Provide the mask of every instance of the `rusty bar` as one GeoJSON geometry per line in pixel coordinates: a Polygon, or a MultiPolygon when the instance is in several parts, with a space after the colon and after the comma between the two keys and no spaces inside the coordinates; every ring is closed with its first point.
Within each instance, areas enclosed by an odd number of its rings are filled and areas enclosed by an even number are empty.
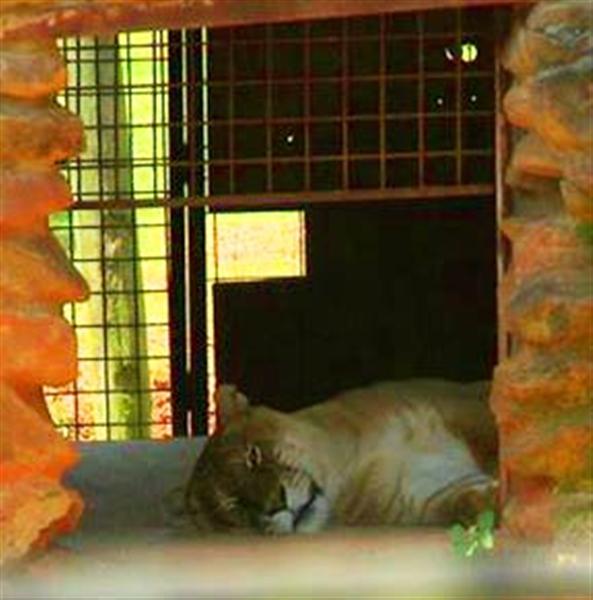
{"type": "Polygon", "coordinates": [[[341,157],[342,169],[342,188],[346,191],[349,187],[349,158],[350,154],[349,117],[349,105],[350,101],[348,67],[349,69],[348,52],[349,33],[346,19],[341,23],[341,65],[342,69],[340,79],[342,96],[341,111],[342,135],[342,153],[341,157]]]}
{"type": "Polygon", "coordinates": [[[379,86],[379,101],[380,145],[380,170],[379,187],[384,190],[387,186],[387,148],[386,144],[387,138],[387,119],[386,96],[387,92],[386,65],[387,39],[385,18],[383,16],[380,21],[379,46],[380,59],[379,76],[378,80],[379,86]]]}
{"type": "Polygon", "coordinates": [[[115,200],[86,200],[77,205],[77,210],[111,209],[118,208],[136,208],[165,207],[169,208],[184,207],[208,207],[214,209],[237,208],[246,209],[268,207],[283,207],[350,202],[397,201],[438,199],[446,202],[449,198],[493,195],[495,191],[495,184],[472,184],[468,185],[444,185],[415,187],[390,188],[382,190],[375,189],[316,191],[307,192],[267,193],[211,196],[207,198],[197,196],[169,198],[162,200],[133,200],[125,197],[115,200]]]}
{"type": "Polygon", "coordinates": [[[456,92],[455,104],[456,108],[455,113],[456,143],[455,142],[456,166],[456,183],[461,184],[463,180],[463,172],[462,168],[463,158],[463,120],[462,95],[463,91],[462,80],[463,76],[462,67],[463,62],[462,57],[463,49],[462,51],[463,35],[462,26],[461,11],[457,11],[456,18],[455,50],[458,54],[455,66],[455,86],[456,92]]]}
{"type": "Polygon", "coordinates": [[[310,23],[306,23],[305,26],[303,41],[304,47],[304,58],[303,89],[303,117],[305,125],[304,130],[304,156],[305,160],[304,167],[305,171],[304,176],[304,190],[311,190],[311,103],[312,87],[311,83],[312,79],[311,72],[311,38],[310,23]]]}
{"type": "Polygon", "coordinates": [[[231,50],[229,55],[228,74],[229,75],[228,82],[229,111],[228,116],[229,156],[229,164],[230,194],[236,193],[236,179],[235,140],[235,126],[239,123],[235,116],[235,93],[236,87],[235,64],[235,32],[232,28],[229,33],[229,46],[231,50]]]}
{"type": "Polygon", "coordinates": [[[418,122],[418,183],[423,188],[425,181],[425,158],[426,152],[425,145],[425,114],[426,110],[425,103],[425,86],[426,88],[424,57],[425,35],[424,19],[417,15],[418,38],[417,45],[418,70],[417,74],[418,80],[417,118],[418,122]]]}
{"type": "Polygon", "coordinates": [[[265,97],[265,102],[264,125],[266,132],[266,191],[273,192],[273,128],[270,123],[273,117],[272,95],[273,67],[273,60],[272,55],[274,51],[271,28],[268,24],[265,29],[265,33],[263,38],[265,51],[265,71],[266,75],[264,82],[266,92],[265,97]]]}

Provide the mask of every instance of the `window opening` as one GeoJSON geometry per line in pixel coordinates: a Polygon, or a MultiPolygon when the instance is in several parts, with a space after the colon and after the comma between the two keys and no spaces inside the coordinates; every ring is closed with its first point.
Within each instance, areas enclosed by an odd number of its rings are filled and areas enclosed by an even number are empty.
{"type": "Polygon", "coordinates": [[[290,276],[307,277],[305,215],[314,204],[431,198],[490,197],[494,192],[494,30],[492,12],[484,9],[420,13],[180,32],[139,32],[98,39],[69,39],[62,41],[71,83],[58,100],[82,116],[87,130],[87,151],[64,167],[77,199],[73,210],[52,217],[52,227],[75,263],[92,285],[90,302],[66,307],[66,315],[76,328],[80,346],[80,376],[74,384],[47,393],[57,426],[69,437],[83,440],[158,437],[203,431],[207,409],[195,397],[211,395],[215,383],[212,285],[290,276]]]}

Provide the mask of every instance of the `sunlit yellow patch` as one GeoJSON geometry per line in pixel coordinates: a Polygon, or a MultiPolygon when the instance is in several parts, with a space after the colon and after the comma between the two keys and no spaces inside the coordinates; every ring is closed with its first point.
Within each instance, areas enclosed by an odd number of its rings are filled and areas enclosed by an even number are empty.
{"type": "Polygon", "coordinates": [[[301,211],[267,211],[265,212],[248,212],[213,214],[208,215],[207,220],[209,242],[208,263],[208,278],[220,280],[258,280],[275,277],[304,276],[303,242],[302,237],[303,217],[301,211]]]}

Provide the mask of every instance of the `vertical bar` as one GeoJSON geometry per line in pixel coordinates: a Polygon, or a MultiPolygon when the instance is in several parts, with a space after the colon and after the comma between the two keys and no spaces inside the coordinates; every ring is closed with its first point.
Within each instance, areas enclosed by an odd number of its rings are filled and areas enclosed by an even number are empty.
{"type": "Polygon", "coordinates": [[[384,190],[387,186],[386,175],[386,118],[386,89],[387,85],[386,80],[386,15],[380,15],[380,29],[379,38],[380,58],[379,81],[379,88],[380,96],[379,100],[380,146],[380,180],[379,187],[384,190]]]}
{"type": "MultiPolygon", "coordinates": [[[[174,436],[187,436],[188,386],[186,367],[187,359],[185,339],[187,324],[185,297],[185,209],[181,207],[169,208],[170,232],[170,262],[168,272],[168,285],[170,353],[171,394],[172,410],[172,427],[174,436]]],[[[170,197],[177,198],[183,197],[187,180],[186,151],[183,140],[184,111],[183,106],[183,43],[182,33],[178,31],[171,31],[169,37],[169,54],[168,69],[169,83],[168,96],[170,116],[169,128],[170,154],[169,178],[170,182],[170,197]]]]}
{"type": "MultiPolygon", "coordinates": [[[[74,88],[74,93],[75,109],[76,114],[81,115],[81,38],[77,37],[75,43],[74,61],[76,73],[76,82],[74,88]]],[[[80,428],[79,424],[80,408],[80,392],[77,378],[74,382],[74,437],[75,441],[80,441],[80,428]]],[[[74,214],[74,210],[70,210],[68,218],[69,220],[69,237],[70,251],[74,265],[74,257],[74,229],[75,223],[74,214]]],[[[80,157],[76,157],[78,173],[76,179],[76,200],[79,204],[82,194],[82,170],[80,164],[80,157]]],[[[74,309],[73,316],[73,326],[77,324],[76,313],[74,309]]],[[[66,86],[66,98],[68,98],[68,92],[71,86],[66,86]]],[[[72,110],[72,105],[67,103],[68,108],[72,110]]],[[[69,170],[68,176],[73,172],[69,170]]],[[[69,56],[66,52],[64,56],[69,56]]],[[[69,184],[71,183],[69,176],[69,184]]]]}
{"type": "Polygon", "coordinates": [[[462,110],[462,89],[463,55],[462,42],[463,44],[461,11],[459,8],[456,12],[456,36],[455,43],[457,47],[458,56],[455,65],[455,78],[456,100],[455,109],[456,131],[456,143],[455,147],[456,167],[456,184],[462,185],[462,164],[463,144],[462,129],[463,125],[462,110]]]}
{"type": "Polygon", "coordinates": [[[265,67],[265,87],[266,93],[264,101],[265,107],[264,125],[266,133],[266,190],[271,193],[273,189],[273,159],[272,155],[273,139],[273,127],[272,122],[273,118],[272,105],[272,84],[273,74],[272,63],[273,59],[272,54],[274,47],[272,40],[272,29],[270,25],[266,23],[264,37],[266,66],[265,67]]]}
{"type": "Polygon", "coordinates": [[[234,99],[236,87],[235,72],[235,62],[234,57],[236,49],[235,36],[234,37],[235,29],[230,27],[229,33],[230,39],[229,41],[230,47],[228,71],[229,92],[228,96],[229,106],[228,116],[229,148],[229,173],[230,183],[229,190],[230,194],[236,194],[236,187],[235,183],[236,179],[235,158],[235,104],[234,99]]]}
{"type": "Polygon", "coordinates": [[[349,121],[348,117],[349,105],[349,74],[348,70],[349,66],[348,56],[349,44],[349,36],[347,24],[347,19],[342,19],[341,28],[342,37],[341,44],[342,73],[341,76],[342,100],[342,162],[342,188],[345,190],[349,189],[349,158],[350,154],[349,145],[349,121]]]}
{"type": "Polygon", "coordinates": [[[206,435],[208,431],[208,405],[207,350],[206,283],[205,278],[206,267],[205,236],[205,208],[192,208],[189,214],[189,226],[191,233],[189,243],[189,254],[191,278],[190,297],[190,309],[192,317],[191,321],[192,325],[190,338],[191,350],[190,375],[189,388],[192,395],[188,403],[190,407],[192,430],[195,435],[206,435]]]}
{"type": "MultiPolygon", "coordinates": [[[[105,240],[106,225],[105,210],[99,208],[101,235],[102,240],[100,252],[101,276],[102,322],[103,347],[105,353],[103,357],[103,367],[105,382],[105,394],[106,428],[107,440],[111,440],[110,388],[109,383],[109,347],[107,299],[106,247],[105,240]]],[[[104,169],[102,125],[103,120],[101,99],[102,95],[100,75],[100,64],[101,58],[98,38],[94,38],[94,62],[95,86],[97,107],[96,111],[97,121],[97,156],[99,189],[98,193],[100,201],[104,200],[103,195],[103,181],[104,169]]]]}
{"type": "MultiPolygon", "coordinates": [[[[122,124],[119,117],[120,93],[125,107],[125,113],[124,126],[131,126],[133,122],[133,101],[134,90],[132,72],[132,49],[133,43],[131,33],[117,34],[114,38],[116,60],[114,64],[113,81],[114,131],[113,136],[115,149],[114,154],[115,165],[120,165],[120,143],[125,139],[128,145],[124,154],[131,163],[123,167],[131,172],[129,184],[125,186],[124,194],[134,200],[133,174],[133,143],[131,135],[121,135],[122,124]],[[120,60],[124,62],[127,76],[127,89],[122,89],[119,74],[120,60]],[[121,39],[125,40],[122,48],[121,39]]],[[[132,284],[131,297],[133,305],[133,312],[132,321],[135,325],[131,334],[134,340],[132,347],[136,356],[129,357],[137,363],[140,335],[138,326],[139,320],[139,314],[137,249],[136,215],[132,208],[131,213],[131,226],[130,234],[132,242],[131,254],[132,266],[132,284]]],[[[119,196],[122,192],[119,186],[119,168],[115,175],[115,197],[119,196]]],[[[136,366],[135,373],[135,385],[137,391],[140,387],[140,369],[136,366]]],[[[139,437],[140,432],[139,423],[133,423],[132,436],[139,437]]],[[[139,396],[136,392],[137,415],[139,416],[141,411],[141,405],[139,396]]],[[[134,383],[130,383],[130,400],[134,392],[134,383]]],[[[122,209],[123,212],[129,209],[122,209]]]]}
{"type": "Polygon", "coordinates": [[[212,267],[212,271],[207,273],[208,277],[207,282],[207,299],[210,318],[209,323],[208,349],[209,355],[209,393],[212,400],[212,405],[208,407],[212,410],[214,415],[209,423],[209,433],[213,433],[218,425],[216,420],[217,410],[214,399],[214,395],[217,382],[216,365],[214,298],[214,284],[219,281],[218,229],[218,212],[213,212],[211,216],[212,228],[206,233],[212,236],[210,245],[208,246],[212,252],[210,264],[212,267]]]}
{"type": "MultiPolygon", "coordinates": [[[[160,99],[160,111],[161,119],[160,126],[162,130],[160,137],[162,158],[159,166],[161,178],[161,188],[156,190],[157,197],[165,197],[168,189],[168,182],[167,169],[170,165],[169,146],[169,139],[168,132],[166,133],[165,128],[170,121],[170,117],[168,109],[168,100],[166,91],[169,87],[168,77],[166,74],[166,70],[169,63],[168,46],[169,32],[165,32],[161,31],[160,48],[161,54],[159,66],[159,85],[161,86],[160,99]]],[[[163,210],[163,219],[162,224],[166,226],[168,225],[166,212],[163,210]]]]}
{"type": "MultiPolygon", "coordinates": [[[[80,90],[81,70],[81,37],[75,37],[71,46],[68,45],[68,40],[63,40],[64,56],[68,67],[73,66],[73,72],[69,70],[68,85],[64,91],[66,100],[71,93],[71,100],[66,102],[68,109],[73,111],[77,114],[81,114],[81,94],[80,90]]],[[[75,189],[73,209],[77,206],[82,195],[81,170],[79,155],[64,167],[70,187],[75,189]]],[[[69,434],[73,433],[74,441],[80,441],[80,428],[79,424],[80,406],[80,396],[79,379],[77,378],[73,383],[74,404],[72,418],[73,422],[69,428],[69,434]]],[[[69,248],[72,259],[75,265],[75,227],[78,220],[74,210],[70,210],[68,214],[69,240],[69,248]]],[[[76,327],[77,319],[77,312],[73,308],[72,319],[72,325],[76,327]]]]}
{"type": "Polygon", "coordinates": [[[424,32],[424,18],[422,14],[417,14],[418,36],[418,107],[418,184],[420,188],[424,187],[425,175],[425,119],[424,115],[425,99],[425,84],[424,61],[424,43],[425,39],[424,32]]]}
{"type": "MultiPolygon", "coordinates": [[[[209,435],[215,431],[216,424],[212,419],[212,410],[211,401],[214,396],[216,382],[214,361],[213,326],[213,301],[212,276],[211,272],[212,264],[211,260],[216,255],[216,213],[211,212],[210,208],[206,206],[204,243],[205,249],[205,264],[204,283],[205,287],[206,339],[205,343],[206,351],[206,392],[207,404],[206,409],[207,429],[206,433],[209,435]]],[[[202,136],[203,144],[202,157],[203,193],[206,200],[211,194],[209,171],[210,167],[210,118],[209,101],[210,81],[208,65],[209,55],[219,46],[211,46],[208,28],[202,28],[202,46],[201,63],[202,83],[201,90],[203,122],[202,127],[202,136]]],[[[212,269],[216,271],[216,261],[212,269]]]]}
{"type": "MultiPolygon", "coordinates": [[[[207,318],[206,303],[207,299],[206,264],[206,209],[202,207],[193,207],[188,209],[188,228],[187,277],[189,310],[189,392],[188,407],[190,411],[190,420],[193,434],[206,435],[208,431],[207,339],[207,318]]],[[[188,39],[187,50],[188,110],[187,114],[190,127],[188,134],[189,180],[188,196],[193,197],[204,195],[205,180],[204,171],[209,165],[203,165],[203,150],[205,140],[203,123],[208,123],[208,117],[202,99],[202,86],[207,85],[206,75],[203,71],[202,53],[206,51],[206,29],[187,31],[188,39]],[[195,155],[200,148],[201,156],[195,155]]]]}
{"type": "Polygon", "coordinates": [[[308,192],[311,188],[311,93],[311,43],[310,22],[304,23],[304,36],[303,40],[304,54],[303,108],[304,128],[304,144],[305,166],[304,189],[308,192]]]}
{"type": "MultiPolygon", "coordinates": [[[[142,280],[140,275],[138,234],[137,215],[135,209],[131,208],[131,224],[133,281],[134,339],[134,348],[136,355],[133,359],[136,363],[136,385],[137,421],[134,436],[143,437],[144,429],[142,425],[143,417],[143,399],[142,382],[140,360],[147,360],[147,356],[141,358],[141,342],[142,336],[140,330],[142,313],[141,308],[142,298],[140,288],[142,280]]],[[[134,121],[134,101],[135,89],[132,64],[133,47],[132,34],[126,32],[127,57],[126,64],[128,89],[121,92],[127,101],[126,119],[128,128],[132,126],[134,121]]],[[[118,121],[120,85],[119,74],[119,60],[115,66],[114,80],[116,89],[114,93],[115,125],[116,129],[115,134],[117,152],[116,163],[119,163],[119,141],[123,136],[119,135],[119,125],[118,121]]],[[[131,134],[124,137],[128,144],[126,155],[130,160],[132,164],[124,166],[131,171],[128,193],[129,192],[131,200],[135,200],[134,169],[133,139],[131,134]]],[[[153,105],[156,101],[156,89],[152,88],[153,105]]],[[[153,75],[155,67],[155,55],[153,46],[153,75]]],[[[119,193],[119,182],[116,178],[116,189],[119,193]]],[[[119,42],[120,33],[115,39],[119,42]]],[[[152,38],[154,44],[154,32],[152,38]]],[[[153,158],[157,155],[153,152],[153,158]]]]}

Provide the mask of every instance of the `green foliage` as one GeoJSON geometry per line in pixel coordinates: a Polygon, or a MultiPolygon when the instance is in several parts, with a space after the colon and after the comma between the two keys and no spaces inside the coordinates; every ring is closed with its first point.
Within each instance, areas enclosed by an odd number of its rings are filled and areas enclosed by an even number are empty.
{"type": "Polygon", "coordinates": [[[492,510],[487,510],[480,513],[475,524],[466,528],[460,524],[456,524],[451,527],[449,531],[450,537],[454,552],[458,557],[468,558],[489,553],[493,550],[495,541],[494,537],[495,515],[492,510]]]}

